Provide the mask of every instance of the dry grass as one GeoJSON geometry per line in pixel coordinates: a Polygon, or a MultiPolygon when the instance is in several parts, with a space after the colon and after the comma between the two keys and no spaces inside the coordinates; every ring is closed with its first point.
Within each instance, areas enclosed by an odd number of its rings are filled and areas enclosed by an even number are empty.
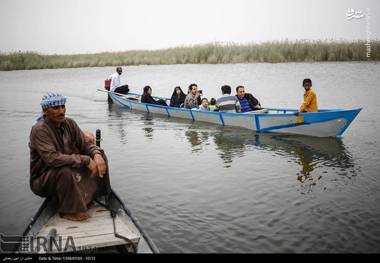
{"type": "Polygon", "coordinates": [[[106,66],[129,65],[148,65],[171,64],[214,64],[237,63],[249,63],[266,62],[271,63],[294,62],[350,61],[380,61],[380,40],[371,41],[371,57],[367,59],[367,50],[365,41],[348,42],[328,42],[320,41],[270,42],[259,44],[208,44],[149,51],[143,51],[111,52],[92,54],[64,55],[43,55],[32,52],[22,52],[6,54],[0,54],[0,70],[44,69],[49,68],[101,67],[106,66]]]}

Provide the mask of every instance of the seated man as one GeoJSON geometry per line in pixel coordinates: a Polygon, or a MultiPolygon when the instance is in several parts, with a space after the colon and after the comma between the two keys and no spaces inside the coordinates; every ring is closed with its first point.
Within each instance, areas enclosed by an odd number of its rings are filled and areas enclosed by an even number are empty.
{"type": "Polygon", "coordinates": [[[232,113],[241,112],[241,106],[238,99],[237,100],[236,96],[231,96],[231,87],[227,85],[225,85],[221,88],[223,96],[221,98],[217,99],[216,104],[217,109],[221,112],[232,113]]]}
{"type": "Polygon", "coordinates": [[[98,189],[97,181],[104,183],[109,180],[107,168],[106,158],[103,151],[93,143],[93,138],[83,133],[74,120],[65,117],[65,107],[66,97],[55,93],[50,93],[42,98],[41,104],[43,112],[42,116],[31,129],[29,146],[30,150],[30,185],[33,192],[42,197],[56,196],[58,200],[58,211],[63,218],[74,221],[80,221],[88,219],[89,215],[86,213],[93,200],[98,189]]]}
{"type": "Polygon", "coordinates": [[[122,66],[121,68],[120,66],[116,68],[116,72],[113,74],[112,74],[110,78],[111,78],[110,91],[122,94],[127,94],[129,93],[129,89],[128,85],[125,85],[121,86],[121,82],[120,77],[122,74],[122,66]]]}
{"type": "Polygon", "coordinates": [[[188,94],[185,99],[184,104],[184,108],[190,109],[199,108],[199,102],[201,94],[198,91],[198,86],[195,84],[191,84],[188,89],[188,94]]]}
{"type": "Polygon", "coordinates": [[[246,113],[244,112],[249,112],[259,110],[261,109],[261,106],[259,102],[253,95],[249,93],[245,93],[245,87],[243,86],[238,86],[236,89],[237,94],[236,96],[241,106],[241,112],[246,113]]]}
{"type": "Polygon", "coordinates": [[[312,90],[312,83],[311,79],[304,79],[303,82],[303,86],[305,90],[304,99],[304,101],[300,108],[299,112],[318,112],[318,106],[316,93],[312,90]]]}

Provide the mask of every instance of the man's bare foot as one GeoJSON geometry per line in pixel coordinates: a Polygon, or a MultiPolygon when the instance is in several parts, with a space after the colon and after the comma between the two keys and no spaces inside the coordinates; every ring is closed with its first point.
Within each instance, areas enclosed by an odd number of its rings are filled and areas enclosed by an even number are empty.
{"type": "Polygon", "coordinates": [[[74,221],[82,221],[86,220],[91,217],[86,213],[84,212],[80,212],[82,213],[68,214],[64,214],[62,217],[67,220],[74,221]]]}

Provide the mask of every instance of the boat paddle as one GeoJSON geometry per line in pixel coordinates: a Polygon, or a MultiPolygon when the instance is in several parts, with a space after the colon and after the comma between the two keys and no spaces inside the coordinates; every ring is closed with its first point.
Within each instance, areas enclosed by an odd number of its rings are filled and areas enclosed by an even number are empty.
{"type": "MultiPolygon", "coordinates": [[[[105,176],[104,177],[102,181],[104,185],[106,194],[105,197],[105,204],[100,203],[102,202],[97,201],[97,204],[98,203],[106,208],[110,211],[110,215],[112,219],[113,223],[114,236],[120,239],[124,239],[127,243],[131,244],[133,251],[133,253],[137,253],[137,246],[128,238],[117,233],[115,220],[117,213],[112,207],[111,202],[111,196],[113,193],[110,182],[109,171],[108,166],[107,168],[107,175],[105,176]]],[[[101,130],[97,128],[96,133],[96,144],[99,148],[100,147],[101,137],[101,130]]]]}

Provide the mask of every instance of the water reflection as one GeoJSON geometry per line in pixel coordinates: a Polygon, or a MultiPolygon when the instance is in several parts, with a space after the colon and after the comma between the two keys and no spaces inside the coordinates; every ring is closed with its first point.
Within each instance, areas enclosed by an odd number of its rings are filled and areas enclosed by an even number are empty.
{"type": "Polygon", "coordinates": [[[350,179],[358,174],[358,167],[355,167],[354,160],[342,141],[342,140],[334,138],[317,138],[298,136],[268,135],[260,135],[258,138],[258,146],[263,149],[273,151],[280,155],[284,154],[294,159],[294,163],[296,163],[300,166],[299,171],[297,174],[297,179],[303,187],[302,192],[310,193],[313,188],[321,180],[323,176],[328,174],[329,180],[334,181],[347,178],[350,179]]]}
{"type": "MultiPolygon", "coordinates": [[[[192,153],[198,153],[212,144],[218,155],[222,159],[225,168],[230,168],[235,160],[245,156],[248,153],[254,151],[265,151],[271,153],[273,156],[286,158],[291,163],[299,166],[296,176],[297,180],[303,184],[313,185],[321,179],[323,173],[327,173],[328,169],[336,170],[334,174],[350,178],[356,176],[359,168],[355,167],[353,159],[342,140],[334,138],[317,138],[302,136],[271,134],[259,134],[249,131],[200,123],[192,123],[188,127],[186,121],[176,120],[167,120],[181,126],[185,125],[184,134],[190,145],[192,153]],[[314,173],[318,175],[313,177],[314,173]]],[[[155,127],[160,127],[160,122],[167,118],[162,118],[148,114],[131,114],[121,107],[110,108],[110,114],[116,122],[115,118],[120,119],[116,123],[122,141],[125,136],[124,128],[128,119],[124,116],[125,112],[140,124],[142,124],[143,135],[150,140],[154,139],[154,133],[155,127]]]]}
{"type": "MultiPolygon", "coordinates": [[[[230,167],[234,159],[243,156],[249,151],[257,150],[271,152],[274,156],[287,158],[290,163],[294,163],[299,165],[299,171],[296,175],[297,180],[305,187],[306,192],[310,192],[315,184],[322,179],[322,174],[328,174],[328,169],[339,170],[332,173],[333,175],[337,174],[338,176],[351,179],[356,176],[359,172],[351,155],[340,139],[332,138],[318,138],[299,136],[276,135],[268,134],[254,134],[250,132],[238,131],[227,131],[223,130],[213,134],[215,144],[220,156],[226,165],[226,168],[230,167]]],[[[330,180],[337,180],[335,178],[330,180]]]]}
{"type": "MultiPolygon", "coordinates": [[[[248,137],[242,140],[239,133],[233,132],[227,132],[223,131],[213,134],[213,140],[216,146],[216,150],[218,150],[218,154],[223,161],[225,165],[224,167],[227,168],[231,167],[233,160],[244,156],[246,149],[247,143],[251,143],[248,137]]],[[[251,134],[251,141],[252,139],[252,132],[251,134]]]]}
{"type": "Polygon", "coordinates": [[[355,167],[352,156],[346,148],[342,140],[334,138],[316,138],[310,137],[273,134],[258,134],[248,131],[225,128],[215,128],[208,131],[195,127],[193,124],[185,134],[192,148],[193,152],[200,151],[206,144],[210,137],[214,144],[219,156],[223,161],[225,168],[230,168],[235,159],[245,156],[248,152],[257,150],[269,152],[275,156],[287,158],[292,163],[299,164],[299,171],[297,174],[297,180],[302,183],[308,182],[312,184],[321,179],[321,175],[313,179],[312,174],[317,170],[324,170],[328,169],[339,170],[337,174],[350,178],[357,175],[358,171],[355,167]]]}
{"type": "Polygon", "coordinates": [[[114,104],[108,104],[108,125],[111,129],[115,127],[116,127],[116,131],[119,133],[120,141],[123,145],[127,143],[127,135],[125,119],[126,114],[130,114],[129,113],[126,109],[121,107],[114,104]]]}
{"type": "Polygon", "coordinates": [[[144,131],[144,136],[149,139],[153,139],[154,126],[154,122],[151,115],[147,114],[143,114],[141,117],[141,121],[143,122],[144,126],[142,130],[144,131]]]}
{"type": "Polygon", "coordinates": [[[317,167],[322,164],[325,166],[334,167],[352,168],[355,165],[350,154],[340,139],[334,138],[319,138],[300,136],[272,135],[266,134],[262,134],[260,135],[256,135],[256,145],[264,149],[274,151],[280,154],[287,154],[298,158],[298,162],[302,167],[301,174],[309,174],[317,167]]]}
{"type": "Polygon", "coordinates": [[[200,131],[194,130],[191,126],[185,133],[185,135],[190,143],[191,144],[191,148],[193,153],[198,152],[202,150],[204,145],[209,145],[209,137],[210,133],[206,131],[200,131]]]}
{"type": "Polygon", "coordinates": [[[300,174],[298,174],[297,181],[298,179],[302,183],[311,178],[311,172],[314,171],[316,165],[317,164],[313,162],[314,153],[309,148],[298,145],[294,145],[294,150],[299,159],[298,163],[301,164],[302,168],[300,172],[300,174]]]}

